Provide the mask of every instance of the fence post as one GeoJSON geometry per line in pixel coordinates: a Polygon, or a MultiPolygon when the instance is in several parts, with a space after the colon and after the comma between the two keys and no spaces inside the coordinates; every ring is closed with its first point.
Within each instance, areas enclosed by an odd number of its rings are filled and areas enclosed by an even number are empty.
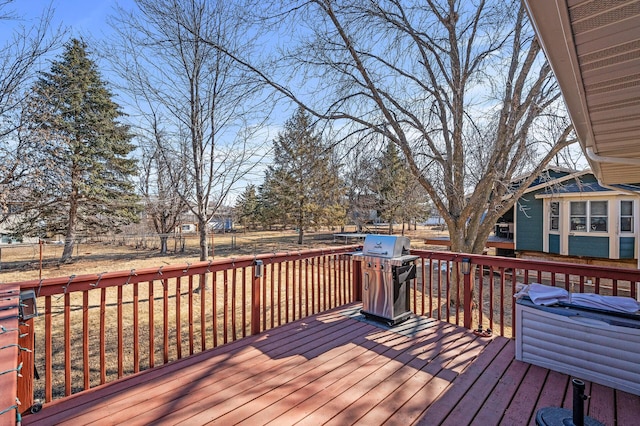
{"type": "Polygon", "coordinates": [[[261,330],[260,323],[261,304],[260,287],[260,279],[263,274],[263,260],[256,260],[253,267],[253,272],[252,291],[251,298],[252,302],[251,307],[251,334],[255,335],[259,334],[261,330]]]}

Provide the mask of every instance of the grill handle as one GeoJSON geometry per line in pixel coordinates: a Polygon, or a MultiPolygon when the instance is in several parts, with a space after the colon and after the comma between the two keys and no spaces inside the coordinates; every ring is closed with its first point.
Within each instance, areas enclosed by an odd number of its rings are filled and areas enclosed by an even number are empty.
{"type": "Polygon", "coordinates": [[[398,283],[402,283],[406,281],[414,279],[416,276],[416,264],[409,264],[411,265],[400,266],[395,269],[396,273],[396,278],[398,283]]]}

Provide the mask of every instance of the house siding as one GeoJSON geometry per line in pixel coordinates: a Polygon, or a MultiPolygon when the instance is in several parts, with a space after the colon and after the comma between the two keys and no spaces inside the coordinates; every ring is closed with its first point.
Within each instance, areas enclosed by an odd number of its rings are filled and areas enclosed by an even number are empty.
{"type": "Polygon", "coordinates": [[[515,246],[516,250],[520,250],[543,251],[543,200],[535,198],[535,193],[529,193],[519,199],[515,206],[516,210],[516,222],[517,228],[515,246]]]}
{"type": "Polygon", "coordinates": [[[620,255],[620,259],[635,259],[635,237],[620,237],[619,244],[620,255]]]}
{"type": "Polygon", "coordinates": [[[609,258],[609,237],[575,236],[569,235],[569,255],[576,256],[584,256],[605,258],[609,258]]]}
{"type": "Polygon", "coordinates": [[[549,253],[558,254],[560,254],[560,235],[556,234],[550,234],[549,237],[549,253]]]}

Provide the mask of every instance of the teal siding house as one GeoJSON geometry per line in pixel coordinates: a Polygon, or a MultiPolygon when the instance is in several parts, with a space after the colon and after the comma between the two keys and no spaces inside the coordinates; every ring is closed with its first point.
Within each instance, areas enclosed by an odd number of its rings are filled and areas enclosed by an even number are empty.
{"type": "Polygon", "coordinates": [[[558,170],[548,170],[536,180],[517,202],[512,214],[514,225],[514,247],[516,252],[528,251],[570,256],[610,259],[637,259],[638,255],[640,206],[640,185],[616,185],[606,186],[600,185],[591,171],[573,172],[558,170]]]}

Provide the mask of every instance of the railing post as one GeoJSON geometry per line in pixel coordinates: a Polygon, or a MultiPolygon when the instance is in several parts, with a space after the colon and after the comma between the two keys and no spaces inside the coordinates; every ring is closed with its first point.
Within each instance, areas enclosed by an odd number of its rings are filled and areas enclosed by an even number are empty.
{"type": "Polygon", "coordinates": [[[361,261],[352,261],[353,268],[352,279],[353,286],[352,291],[353,297],[355,302],[362,301],[362,286],[361,261]]]}
{"type": "Polygon", "coordinates": [[[263,274],[263,260],[256,260],[253,267],[253,272],[252,291],[251,298],[252,302],[251,307],[251,334],[255,335],[259,334],[261,330],[260,323],[261,304],[260,289],[260,279],[263,274]]]}
{"type": "Polygon", "coordinates": [[[35,371],[34,353],[35,341],[33,319],[29,319],[19,325],[19,336],[18,344],[21,348],[28,349],[28,351],[20,350],[18,356],[18,363],[23,365],[21,372],[22,377],[19,377],[17,383],[17,396],[21,403],[20,410],[21,414],[31,411],[34,404],[34,396],[33,386],[35,371]]]}
{"type": "Polygon", "coordinates": [[[463,283],[463,309],[464,317],[463,324],[465,328],[470,329],[472,328],[472,306],[473,302],[472,299],[471,276],[471,259],[467,258],[462,258],[462,271],[464,280],[463,283]]]}

